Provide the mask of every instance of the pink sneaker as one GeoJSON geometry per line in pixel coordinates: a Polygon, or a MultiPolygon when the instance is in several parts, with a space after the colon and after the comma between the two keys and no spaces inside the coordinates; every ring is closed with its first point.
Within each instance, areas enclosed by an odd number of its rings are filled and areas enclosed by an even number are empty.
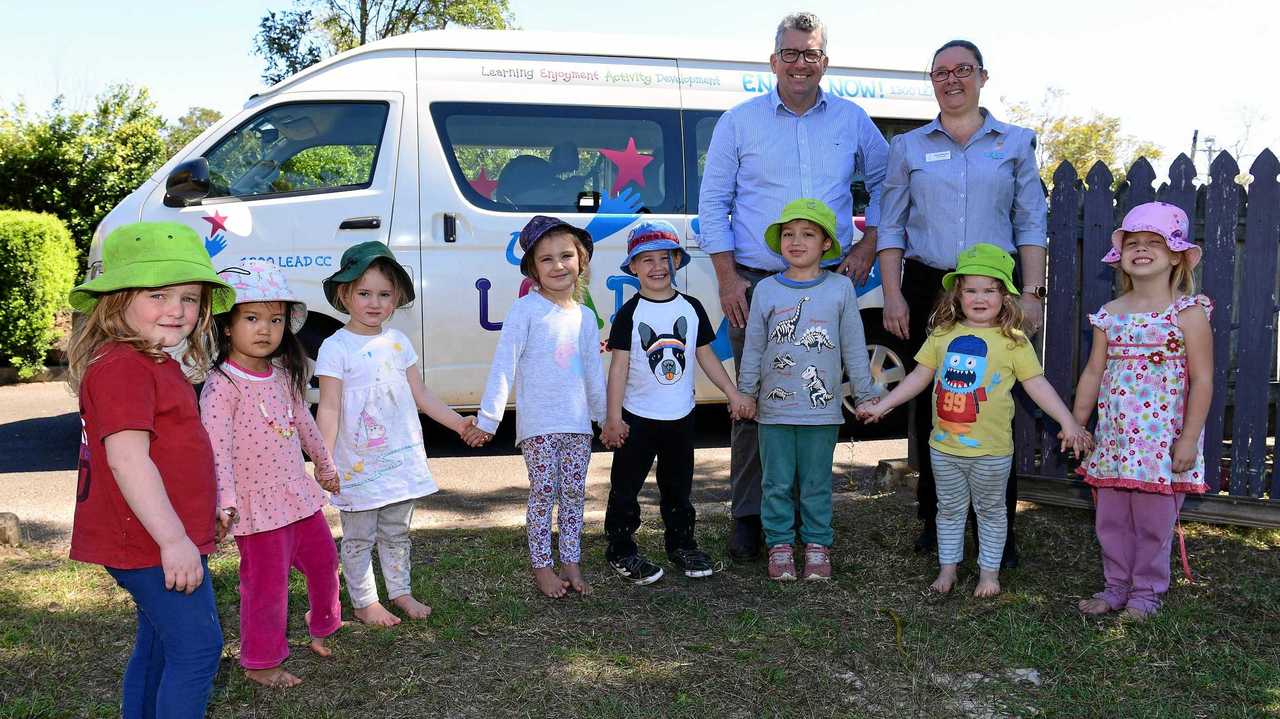
{"type": "Polygon", "coordinates": [[[831,578],[831,571],[830,548],[822,545],[810,543],[805,545],[805,555],[804,576],[805,580],[827,580],[831,578]]]}
{"type": "Polygon", "coordinates": [[[780,581],[794,581],[797,577],[794,561],[792,546],[779,544],[769,548],[768,575],[771,580],[780,581]]]}

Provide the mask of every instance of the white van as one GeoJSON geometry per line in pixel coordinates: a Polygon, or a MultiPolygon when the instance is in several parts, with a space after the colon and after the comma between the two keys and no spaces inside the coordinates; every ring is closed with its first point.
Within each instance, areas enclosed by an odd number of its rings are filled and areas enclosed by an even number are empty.
{"type": "MultiPolygon", "coordinates": [[[[533,214],[554,214],[587,229],[596,240],[589,293],[603,332],[639,283],[619,270],[627,229],[643,215],[668,220],[683,231],[693,261],[677,277],[677,287],[701,298],[718,330],[714,349],[723,360],[731,357],[712,264],[698,246],[697,202],[703,161],[715,122],[723,111],[773,86],[774,76],[758,57],[709,56],[700,46],[675,56],[662,53],[682,43],[650,38],[499,31],[446,30],[410,34],[378,41],[321,62],[258,95],[193,141],[107,216],[94,234],[89,273],[100,269],[101,239],[114,227],[137,220],[179,220],[198,230],[218,270],[258,257],[280,266],[311,312],[301,338],[313,356],[321,341],[346,320],[326,303],[320,285],[350,245],[375,238],[388,244],[416,282],[417,301],[391,320],[417,344],[426,383],[446,402],[461,409],[478,405],[503,317],[522,287],[516,234],[533,214]]],[[[937,112],[924,72],[831,66],[823,82],[824,91],[857,101],[888,137],[921,125],[937,112]]],[[[900,358],[881,328],[879,279],[875,275],[858,291],[878,382],[889,385],[903,376],[900,358]]],[[[722,401],[720,393],[699,374],[698,401],[722,401]]],[[[855,184],[855,198],[867,195],[855,184]]]]}

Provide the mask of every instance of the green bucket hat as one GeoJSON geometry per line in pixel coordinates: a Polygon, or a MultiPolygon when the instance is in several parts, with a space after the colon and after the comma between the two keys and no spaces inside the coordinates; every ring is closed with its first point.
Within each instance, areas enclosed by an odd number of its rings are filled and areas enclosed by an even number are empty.
{"type": "Polygon", "coordinates": [[[206,283],[212,286],[212,313],[227,312],[234,304],[236,292],[214,270],[209,256],[198,234],[186,224],[171,222],[139,222],[122,226],[112,231],[102,243],[102,274],[70,290],[68,301],[74,310],[87,314],[93,310],[101,294],[124,289],[150,288],[189,283],[206,283]]]}
{"type": "Polygon", "coordinates": [[[820,200],[804,198],[792,201],[785,206],[778,220],[768,226],[765,232],[765,241],[770,250],[781,256],[780,239],[781,226],[788,222],[799,219],[808,220],[822,227],[827,236],[832,241],[831,246],[821,257],[822,261],[835,260],[841,258],[842,250],[836,231],[836,217],[831,208],[820,200]]]}
{"type": "Polygon", "coordinates": [[[399,306],[403,306],[413,301],[415,297],[412,279],[407,272],[399,263],[392,251],[381,241],[368,241],[348,248],[342,255],[339,269],[332,275],[323,281],[323,290],[329,303],[340,312],[348,313],[338,296],[337,291],[340,286],[358,280],[374,261],[380,258],[388,260],[399,281],[407,290],[405,301],[399,306]]]}
{"type": "Polygon", "coordinates": [[[994,245],[987,243],[979,243],[964,250],[959,254],[956,270],[944,276],[942,282],[943,288],[950,291],[958,277],[966,275],[984,276],[996,279],[1003,283],[1010,294],[1017,296],[1020,292],[1013,279],[1014,260],[1009,253],[994,245]]]}

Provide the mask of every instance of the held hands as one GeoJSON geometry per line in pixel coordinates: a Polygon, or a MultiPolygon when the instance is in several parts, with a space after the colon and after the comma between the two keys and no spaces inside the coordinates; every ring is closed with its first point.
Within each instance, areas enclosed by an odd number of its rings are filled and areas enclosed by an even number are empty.
{"type": "Polygon", "coordinates": [[[477,420],[475,415],[469,415],[471,416],[461,417],[458,425],[454,428],[461,438],[469,447],[476,448],[482,446],[492,440],[493,435],[479,428],[476,424],[477,420]]]}
{"type": "Polygon", "coordinates": [[[216,541],[221,542],[227,535],[238,518],[234,507],[219,508],[216,512],[216,541]]]}
{"type": "Polygon", "coordinates": [[[331,474],[323,474],[319,472],[316,473],[316,480],[320,487],[331,494],[336,495],[340,493],[340,485],[339,476],[336,471],[331,474]]]}
{"type": "MultiPolygon", "coordinates": [[[[204,572],[199,551],[185,534],[177,540],[166,544],[160,547],[162,566],[166,589],[191,594],[202,584],[204,572]]],[[[224,514],[219,512],[220,518],[224,514]]]]}
{"type": "Polygon", "coordinates": [[[1077,423],[1073,423],[1072,426],[1062,428],[1058,435],[1060,442],[1060,451],[1066,453],[1070,447],[1072,455],[1078,460],[1084,458],[1091,452],[1094,446],[1093,436],[1083,427],[1077,423]]]}
{"type": "Polygon", "coordinates": [[[619,417],[612,417],[607,419],[602,429],[601,436],[601,441],[604,446],[611,449],[616,449],[622,446],[625,442],[629,434],[629,425],[619,417]]]}
{"type": "Polygon", "coordinates": [[[742,393],[736,392],[730,398],[730,415],[733,420],[738,421],[743,421],[755,419],[757,411],[756,403],[754,399],[742,393]]]}
{"type": "Polygon", "coordinates": [[[879,398],[873,398],[857,405],[855,409],[855,415],[861,421],[869,424],[874,423],[879,421],[894,408],[887,403],[882,403],[879,398]]]}

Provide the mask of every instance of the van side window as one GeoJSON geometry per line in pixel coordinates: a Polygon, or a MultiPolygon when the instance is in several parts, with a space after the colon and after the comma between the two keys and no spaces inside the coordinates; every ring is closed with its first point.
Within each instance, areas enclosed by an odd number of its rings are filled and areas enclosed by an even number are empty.
{"type": "Polygon", "coordinates": [[[685,146],[694,150],[687,160],[686,174],[695,180],[689,184],[687,203],[691,214],[697,214],[699,190],[705,169],[707,153],[715,126],[722,112],[718,111],[685,111],[684,116],[684,125],[686,133],[685,146]]]}
{"type": "Polygon", "coordinates": [[[273,107],[251,118],[218,142],[206,155],[209,164],[211,185],[209,197],[250,197],[365,188],[371,183],[388,113],[388,104],[376,102],[323,102],[319,103],[292,103],[273,107]]]}
{"type": "Polygon", "coordinates": [[[672,213],[682,211],[684,197],[678,112],[674,110],[514,104],[438,102],[429,107],[457,187],[472,205],[497,211],[570,213],[579,211],[644,212],[672,213]]]}

